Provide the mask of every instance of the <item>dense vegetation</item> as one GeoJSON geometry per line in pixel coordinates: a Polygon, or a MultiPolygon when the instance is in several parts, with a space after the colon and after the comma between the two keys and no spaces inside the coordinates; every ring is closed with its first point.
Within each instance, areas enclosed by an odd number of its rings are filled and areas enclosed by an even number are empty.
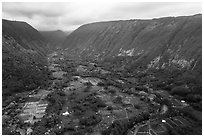
{"type": "Polygon", "coordinates": [[[13,94],[20,92],[28,91],[36,88],[39,86],[43,87],[47,85],[48,83],[48,79],[49,73],[47,69],[47,64],[46,60],[42,57],[36,54],[21,54],[21,52],[15,52],[15,54],[5,53],[3,52],[2,66],[3,68],[2,79],[3,81],[2,85],[3,92],[3,99],[13,94]]]}
{"type": "MultiPolygon", "coordinates": [[[[117,74],[120,79],[124,79],[124,77],[134,77],[138,81],[134,81],[139,85],[143,85],[147,84],[152,88],[155,90],[162,90],[160,89],[166,90],[171,94],[181,100],[184,100],[191,104],[196,110],[202,111],[202,74],[201,70],[200,65],[194,70],[191,70],[186,68],[170,67],[166,67],[165,69],[161,69],[150,68],[149,70],[145,64],[148,64],[145,62],[133,62],[139,57],[116,57],[114,58],[107,58],[101,62],[98,63],[108,70],[114,70],[114,74],[113,72],[112,75],[117,76],[117,74]]],[[[137,90],[148,90],[141,87],[139,87],[141,88],[137,90]]],[[[131,81],[130,84],[134,88],[136,85],[131,84],[131,81]]]]}
{"type": "Polygon", "coordinates": [[[31,26],[25,22],[2,20],[2,75],[3,105],[5,106],[7,103],[6,98],[12,96],[17,93],[32,90],[40,86],[42,87],[48,85],[49,73],[47,67],[47,59],[46,55],[48,52],[48,44],[38,31],[31,26]]]}

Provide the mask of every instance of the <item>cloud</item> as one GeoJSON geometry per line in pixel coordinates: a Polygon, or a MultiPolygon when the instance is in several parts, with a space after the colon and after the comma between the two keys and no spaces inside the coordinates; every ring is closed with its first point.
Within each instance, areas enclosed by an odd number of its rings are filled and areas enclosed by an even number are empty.
{"type": "Polygon", "coordinates": [[[86,20],[84,19],[73,19],[64,21],[62,22],[68,25],[80,25],[86,23],[86,20]]]}
{"type": "Polygon", "coordinates": [[[65,10],[65,5],[62,3],[23,3],[17,2],[19,3],[3,3],[3,8],[2,6],[3,12],[4,12],[17,16],[24,16],[30,18],[31,18],[36,15],[41,16],[55,17],[63,15],[65,10]]]}
{"type": "Polygon", "coordinates": [[[143,19],[149,19],[162,17],[171,16],[175,16],[190,15],[194,14],[201,13],[202,9],[202,4],[200,3],[194,3],[172,2],[145,2],[141,3],[129,2],[125,2],[115,7],[114,7],[113,11],[115,15],[119,15],[119,19],[120,17],[122,18],[143,19]]]}
{"type": "Polygon", "coordinates": [[[14,20],[19,20],[27,22],[39,30],[51,30],[58,29],[67,30],[71,30],[75,29],[84,24],[93,22],[113,20],[117,20],[140,19],[147,19],[163,17],[168,16],[176,16],[191,15],[201,13],[202,9],[202,3],[189,3],[176,2],[172,3],[170,2],[166,3],[158,2],[146,2],[142,3],[132,2],[76,2],[58,3],[54,2],[50,3],[37,3],[33,2],[23,3],[18,2],[18,3],[11,2],[7,3],[5,1],[2,5],[3,14],[2,12],[3,18],[14,20]]]}

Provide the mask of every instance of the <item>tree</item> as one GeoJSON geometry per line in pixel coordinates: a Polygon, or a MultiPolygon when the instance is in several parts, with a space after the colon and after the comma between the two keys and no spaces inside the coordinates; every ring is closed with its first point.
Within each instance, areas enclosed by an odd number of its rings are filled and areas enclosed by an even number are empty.
{"type": "Polygon", "coordinates": [[[170,93],[174,95],[175,94],[182,96],[186,96],[189,92],[190,94],[190,90],[187,88],[183,86],[177,86],[173,88],[172,89],[170,93]]]}
{"type": "Polygon", "coordinates": [[[119,96],[118,96],[112,100],[114,101],[112,102],[119,104],[123,103],[122,102],[122,98],[119,96]]]}

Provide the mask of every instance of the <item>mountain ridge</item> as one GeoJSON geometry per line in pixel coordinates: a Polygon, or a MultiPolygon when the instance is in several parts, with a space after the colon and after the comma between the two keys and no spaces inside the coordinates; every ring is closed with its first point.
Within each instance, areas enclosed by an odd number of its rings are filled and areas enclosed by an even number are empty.
{"type": "Polygon", "coordinates": [[[166,17],[157,19],[147,20],[129,20],[121,21],[99,22],[82,25],[68,36],[62,46],[67,50],[68,53],[72,53],[76,55],[81,58],[88,57],[99,59],[103,59],[108,57],[127,56],[138,56],[137,62],[146,62],[146,66],[147,65],[156,58],[162,55],[163,60],[167,61],[159,63],[160,67],[165,63],[172,61],[182,66],[185,63],[180,63],[182,62],[195,63],[197,59],[201,60],[201,50],[202,46],[201,39],[202,34],[201,30],[202,26],[202,14],[197,14],[192,16],[166,17]],[[165,56],[166,60],[163,56],[165,56]],[[190,60],[194,59],[194,61],[190,60]]]}
{"type": "MultiPolygon", "coordinates": [[[[2,88],[3,100],[8,97],[12,97],[12,95],[16,93],[34,89],[47,83],[48,72],[46,67],[47,63],[47,55],[50,51],[49,45],[45,39],[41,35],[37,30],[27,23],[25,22],[12,21],[6,20],[2,20],[2,77],[2,88]]],[[[7,101],[2,101],[5,103],[7,101]]]]}
{"type": "Polygon", "coordinates": [[[2,31],[4,36],[6,36],[7,35],[12,37],[17,40],[17,41],[23,48],[28,49],[32,49],[37,51],[42,55],[46,55],[46,51],[50,50],[49,49],[48,44],[44,38],[37,30],[27,23],[22,21],[12,21],[3,19],[2,22],[2,31]]]}

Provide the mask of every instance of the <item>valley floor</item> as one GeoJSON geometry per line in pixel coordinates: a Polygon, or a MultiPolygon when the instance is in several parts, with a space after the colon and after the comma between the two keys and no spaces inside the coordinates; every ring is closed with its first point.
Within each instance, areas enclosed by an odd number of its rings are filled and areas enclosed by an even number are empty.
{"type": "Polygon", "coordinates": [[[52,83],[46,89],[38,88],[29,92],[18,93],[20,98],[14,100],[7,106],[3,108],[2,119],[3,127],[3,134],[13,134],[28,135],[41,134],[52,135],[59,134],[70,135],[79,134],[84,135],[103,134],[107,135],[108,134],[148,135],[167,134],[202,134],[201,128],[202,114],[194,109],[187,103],[174,97],[164,90],[155,90],[150,88],[148,84],[144,85],[139,85],[137,81],[134,77],[120,77],[119,74],[115,75],[114,70],[108,70],[104,67],[94,62],[87,62],[65,58],[61,52],[54,52],[48,56],[49,69],[52,73],[52,83]]]}

